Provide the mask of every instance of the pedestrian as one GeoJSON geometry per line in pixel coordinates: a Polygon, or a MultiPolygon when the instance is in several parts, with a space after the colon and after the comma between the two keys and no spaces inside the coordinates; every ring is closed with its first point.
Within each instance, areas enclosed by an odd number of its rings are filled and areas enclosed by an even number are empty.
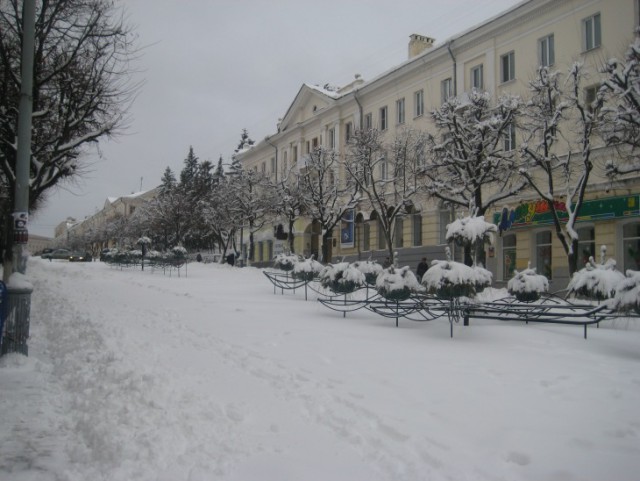
{"type": "Polygon", "coordinates": [[[423,257],[417,267],[416,272],[417,278],[419,282],[421,281],[423,276],[427,271],[429,267],[428,265],[427,258],[423,257]]]}

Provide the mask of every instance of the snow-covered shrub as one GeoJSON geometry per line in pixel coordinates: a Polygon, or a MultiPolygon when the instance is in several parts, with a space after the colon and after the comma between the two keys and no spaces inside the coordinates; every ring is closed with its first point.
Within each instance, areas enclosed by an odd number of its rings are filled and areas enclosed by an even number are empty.
{"type": "Polygon", "coordinates": [[[374,261],[367,260],[365,261],[357,261],[353,263],[353,266],[364,274],[367,285],[375,286],[378,275],[382,272],[383,268],[380,264],[374,261]]]}
{"type": "Polygon", "coordinates": [[[528,268],[520,272],[514,271],[514,277],[510,279],[507,285],[508,292],[522,302],[530,302],[538,300],[542,294],[548,292],[549,286],[548,279],[544,276],[537,273],[535,268],[528,268]]]}
{"type": "Polygon", "coordinates": [[[633,310],[640,315],[640,271],[627,270],[626,277],[621,280],[616,287],[615,295],[608,301],[608,307],[613,310],[624,312],[628,312],[633,310]]]}
{"type": "Polygon", "coordinates": [[[310,281],[316,278],[325,267],[319,262],[311,258],[309,258],[295,263],[292,272],[292,276],[297,279],[305,281],[310,281]]]}
{"type": "Polygon", "coordinates": [[[569,295],[577,295],[596,300],[602,300],[610,298],[615,295],[618,284],[625,279],[624,275],[616,269],[616,264],[615,260],[611,258],[600,264],[596,264],[591,256],[589,260],[584,268],[574,273],[567,287],[569,295]]]}
{"type": "Polygon", "coordinates": [[[431,266],[423,276],[422,283],[429,293],[434,294],[443,299],[451,299],[459,297],[471,297],[480,292],[491,284],[492,276],[491,272],[481,267],[470,267],[462,263],[448,260],[436,260],[432,262],[431,266]]]}
{"type": "Polygon", "coordinates": [[[137,240],[137,244],[148,245],[152,242],[150,238],[146,236],[142,236],[137,240]]]}
{"type": "Polygon", "coordinates": [[[171,252],[175,258],[181,259],[186,257],[187,251],[184,247],[180,246],[176,246],[171,249],[171,252]]]}
{"type": "Polygon", "coordinates": [[[418,281],[415,275],[408,266],[402,268],[390,267],[383,270],[378,274],[376,282],[376,289],[379,294],[387,299],[397,301],[406,300],[412,293],[425,290],[418,281]]]}
{"type": "Polygon", "coordinates": [[[275,256],[274,259],[274,267],[284,271],[289,271],[293,270],[295,265],[299,262],[299,257],[294,254],[289,254],[283,253],[275,256]]]}
{"type": "Polygon", "coordinates": [[[340,262],[342,263],[326,265],[320,274],[320,282],[323,287],[329,289],[338,294],[344,294],[353,292],[359,287],[364,285],[366,281],[363,273],[351,264],[347,262],[340,262]]]}
{"type": "Polygon", "coordinates": [[[447,241],[453,241],[460,245],[481,245],[489,241],[489,237],[488,232],[497,232],[497,225],[489,223],[484,220],[484,216],[472,216],[457,219],[447,225],[446,238],[447,241]]]}

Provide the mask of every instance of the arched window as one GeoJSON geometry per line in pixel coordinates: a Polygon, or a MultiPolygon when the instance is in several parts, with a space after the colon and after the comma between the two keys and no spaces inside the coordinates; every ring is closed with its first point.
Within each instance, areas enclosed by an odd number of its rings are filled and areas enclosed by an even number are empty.
{"type": "Polygon", "coordinates": [[[640,222],[633,222],[623,226],[623,241],[624,271],[630,269],[640,271],[640,222]]]}
{"type": "Polygon", "coordinates": [[[507,280],[512,278],[514,274],[516,263],[516,234],[509,234],[502,237],[502,252],[503,274],[503,280],[507,280]]]}
{"type": "Polygon", "coordinates": [[[552,277],[552,233],[549,229],[548,231],[543,231],[535,233],[535,264],[537,273],[545,276],[550,280],[552,277]]]}

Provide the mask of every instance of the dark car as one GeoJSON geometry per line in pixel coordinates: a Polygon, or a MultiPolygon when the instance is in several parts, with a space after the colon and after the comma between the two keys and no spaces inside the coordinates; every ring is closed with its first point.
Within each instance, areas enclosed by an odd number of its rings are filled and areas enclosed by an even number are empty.
{"type": "Polygon", "coordinates": [[[71,262],[90,262],[92,261],[92,257],[90,253],[76,252],[74,252],[69,255],[68,260],[71,262]]]}
{"type": "Polygon", "coordinates": [[[72,252],[67,249],[56,249],[51,252],[42,254],[41,258],[45,259],[54,260],[68,260],[71,253],[72,252]]]}

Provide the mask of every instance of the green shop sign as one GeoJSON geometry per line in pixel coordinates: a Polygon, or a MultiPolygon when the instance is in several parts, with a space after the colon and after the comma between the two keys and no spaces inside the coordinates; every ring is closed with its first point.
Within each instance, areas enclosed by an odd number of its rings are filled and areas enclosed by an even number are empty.
{"type": "MultiPolygon", "coordinates": [[[[614,197],[584,201],[580,211],[577,221],[587,221],[630,217],[640,215],[640,195],[632,195],[630,196],[614,197]]],[[[494,222],[501,231],[513,228],[526,227],[550,224],[553,222],[552,214],[546,201],[539,200],[522,204],[513,209],[504,208],[501,213],[494,213],[494,222]]],[[[561,221],[566,222],[568,216],[565,203],[557,200],[555,206],[561,221]]]]}

